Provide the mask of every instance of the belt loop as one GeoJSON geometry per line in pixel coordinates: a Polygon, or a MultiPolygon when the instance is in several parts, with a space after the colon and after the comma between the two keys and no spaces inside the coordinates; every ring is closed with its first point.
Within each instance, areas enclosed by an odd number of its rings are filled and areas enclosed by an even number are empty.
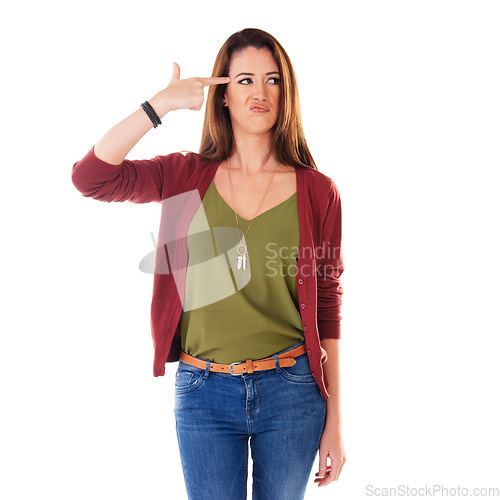
{"type": "Polygon", "coordinates": [[[273,357],[275,362],[275,366],[277,371],[280,371],[279,361],[278,356],[277,354],[273,354],[273,357]]]}
{"type": "Polygon", "coordinates": [[[210,371],[210,366],[211,362],[210,360],[206,360],[206,366],[204,375],[204,379],[208,379],[210,371]]]}

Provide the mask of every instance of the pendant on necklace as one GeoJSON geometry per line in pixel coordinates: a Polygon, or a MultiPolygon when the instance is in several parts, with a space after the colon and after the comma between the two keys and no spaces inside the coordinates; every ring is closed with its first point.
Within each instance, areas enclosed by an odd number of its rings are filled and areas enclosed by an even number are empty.
{"type": "Polygon", "coordinates": [[[247,252],[247,246],[242,243],[240,243],[237,248],[236,250],[238,254],[237,270],[243,268],[243,270],[246,270],[247,252]],[[244,250],[245,249],[243,253],[240,253],[239,247],[244,247],[244,250]]]}

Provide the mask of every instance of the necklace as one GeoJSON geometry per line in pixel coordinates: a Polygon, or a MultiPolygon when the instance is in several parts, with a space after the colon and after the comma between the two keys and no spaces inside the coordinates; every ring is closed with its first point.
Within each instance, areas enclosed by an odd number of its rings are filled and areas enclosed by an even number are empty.
{"type": "MultiPolygon", "coordinates": [[[[236,250],[238,254],[237,269],[241,269],[246,270],[246,262],[248,257],[247,250],[247,246],[243,242],[243,240],[240,236],[240,242],[236,250]]],[[[277,170],[279,163],[278,163],[274,171],[270,181],[265,192],[255,213],[246,232],[244,239],[246,243],[246,239],[251,226],[256,215],[261,206],[266,195],[270,187],[273,177],[277,170]]],[[[231,178],[231,168],[229,158],[227,158],[229,180],[231,192],[231,203],[234,208],[233,194],[233,190],[231,178]]],[[[241,233],[239,228],[238,217],[233,207],[233,210],[235,214],[237,227],[239,235],[241,233]]]]}

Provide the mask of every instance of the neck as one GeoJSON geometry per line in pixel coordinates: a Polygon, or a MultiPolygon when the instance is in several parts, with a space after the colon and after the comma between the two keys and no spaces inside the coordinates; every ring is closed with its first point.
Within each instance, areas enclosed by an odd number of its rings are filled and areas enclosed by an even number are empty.
{"type": "Polygon", "coordinates": [[[231,169],[239,171],[241,174],[250,176],[259,174],[263,172],[274,172],[278,162],[274,154],[271,150],[272,146],[272,137],[270,133],[265,135],[247,135],[239,138],[235,136],[235,143],[231,154],[229,158],[231,169]]]}

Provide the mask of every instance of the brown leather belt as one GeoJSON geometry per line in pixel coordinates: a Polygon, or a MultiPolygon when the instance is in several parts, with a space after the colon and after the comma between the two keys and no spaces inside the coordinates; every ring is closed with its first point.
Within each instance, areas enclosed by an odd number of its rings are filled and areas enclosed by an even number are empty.
{"type": "MultiPolygon", "coordinates": [[[[255,361],[250,359],[242,362],[234,362],[230,364],[223,364],[212,362],[210,364],[210,371],[225,373],[229,373],[233,375],[238,375],[244,373],[252,373],[256,371],[272,369],[276,367],[273,356],[261,359],[255,361]]],[[[278,355],[279,367],[288,367],[292,366],[297,362],[294,358],[306,352],[306,347],[304,343],[300,346],[287,352],[278,355]]],[[[181,350],[180,359],[189,364],[202,369],[206,369],[206,360],[194,357],[181,350]]]]}

